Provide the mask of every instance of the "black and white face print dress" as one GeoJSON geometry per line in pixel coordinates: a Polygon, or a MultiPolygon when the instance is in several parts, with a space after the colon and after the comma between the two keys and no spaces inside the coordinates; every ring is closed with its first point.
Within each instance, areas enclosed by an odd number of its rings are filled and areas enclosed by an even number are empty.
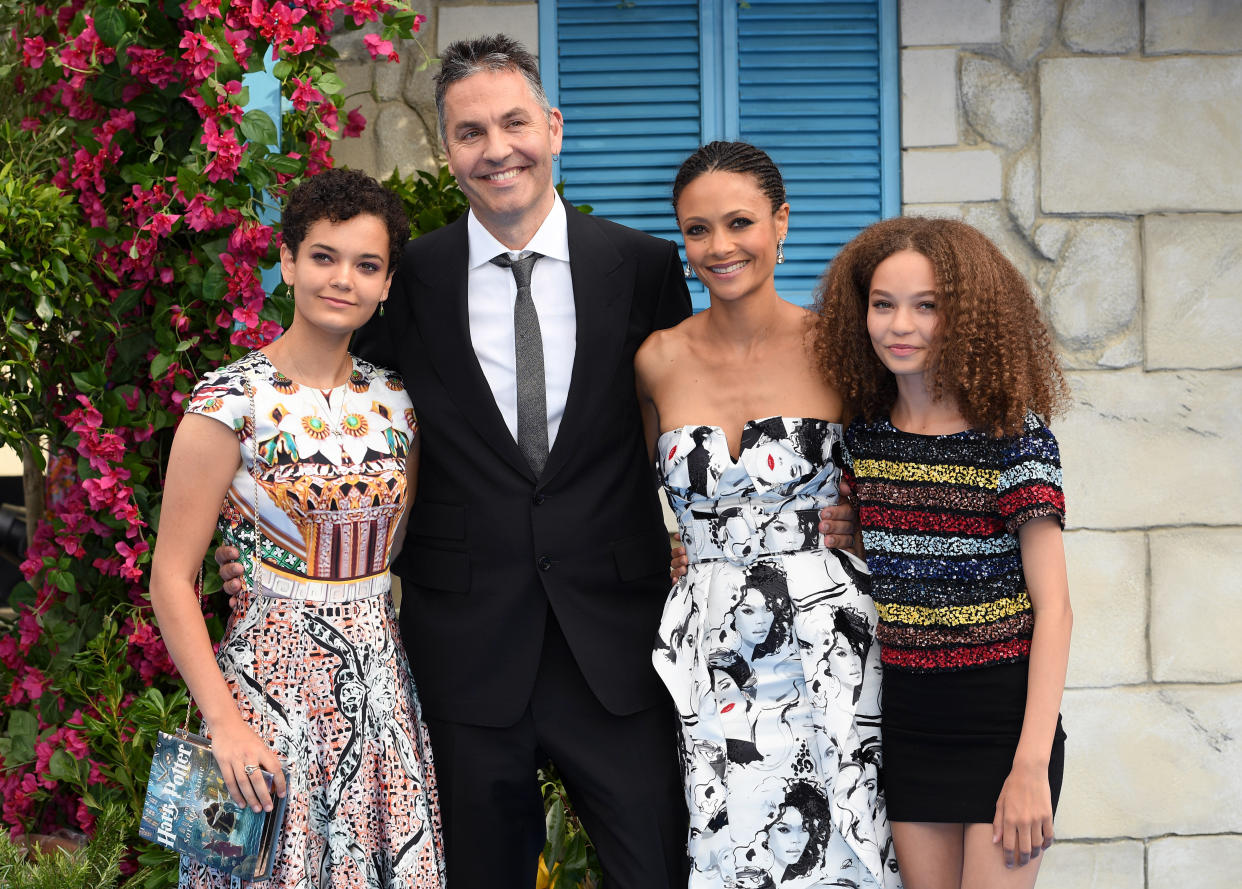
{"type": "Polygon", "coordinates": [[[666,602],[652,658],[675,703],[680,717],[682,769],[690,818],[691,889],[894,887],[900,886],[880,783],[879,705],[881,673],[875,634],[876,617],[864,564],[851,554],[823,548],[816,529],[818,509],[837,501],[841,426],[819,419],[774,417],[746,422],[737,460],[729,454],[724,431],[714,426],[686,426],[663,433],[657,443],[657,467],[691,561],[687,575],[674,586],[666,602]]]}

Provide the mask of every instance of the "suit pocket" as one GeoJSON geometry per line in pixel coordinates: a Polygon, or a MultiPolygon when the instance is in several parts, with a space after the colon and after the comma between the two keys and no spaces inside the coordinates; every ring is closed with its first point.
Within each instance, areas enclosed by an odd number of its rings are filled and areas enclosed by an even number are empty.
{"type": "Polygon", "coordinates": [[[623,581],[632,581],[662,574],[667,576],[669,568],[669,551],[664,534],[643,533],[619,540],[611,544],[614,559],[619,578],[623,581]]]}
{"type": "Polygon", "coordinates": [[[471,575],[468,552],[445,550],[415,544],[401,555],[406,569],[405,577],[416,586],[459,593],[469,592],[471,575]]]}
{"type": "Polygon", "coordinates": [[[416,497],[410,515],[409,531],[413,536],[457,540],[464,540],[466,536],[466,511],[465,506],[422,501],[416,497]]]}

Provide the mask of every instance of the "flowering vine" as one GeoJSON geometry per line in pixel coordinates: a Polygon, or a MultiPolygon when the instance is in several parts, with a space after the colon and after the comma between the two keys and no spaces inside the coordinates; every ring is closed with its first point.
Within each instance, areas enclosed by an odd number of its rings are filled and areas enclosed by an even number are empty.
{"type": "Polygon", "coordinates": [[[162,465],[181,404],[201,372],[278,336],[292,306],[282,291],[268,297],[260,276],[278,257],[272,210],[288,185],[331,165],[331,143],[362,133],[366,119],[347,103],[328,40],[337,29],[368,29],[362,44],[377,61],[397,60],[396,42],[412,37],[424,20],[402,0],[71,0],[61,5],[0,3],[0,107],[15,125],[1,134],[24,160],[0,167],[0,185],[29,189],[49,226],[18,224],[18,209],[0,201],[0,263],[21,273],[0,271],[0,321],[8,331],[0,351],[0,439],[38,451],[47,446],[47,506],[20,567],[26,580],[13,595],[14,620],[0,624],[0,792],[0,819],[13,833],[67,826],[91,831],[96,813],[111,799],[139,808],[154,729],[175,723],[185,694],[152,621],[146,591],[150,554],[158,524],[162,465]],[[267,66],[281,86],[281,123],[249,105],[244,76],[267,66]],[[23,265],[4,250],[45,257],[23,265]],[[65,242],[17,243],[23,238],[53,237],[65,242]]]}

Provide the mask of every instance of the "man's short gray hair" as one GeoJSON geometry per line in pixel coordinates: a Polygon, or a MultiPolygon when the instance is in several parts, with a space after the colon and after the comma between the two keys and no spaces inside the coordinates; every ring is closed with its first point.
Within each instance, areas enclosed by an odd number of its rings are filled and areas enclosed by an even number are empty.
{"type": "Polygon", "coordinates": [[[449,86],[480,72],[516,71],[524,77],[533,96],[547,119],[551,119],[551,107],[542,86],[536,58],[519,42],[503,34],[453,42],[441,53],[441,67],[435,78],[435,99],[441,138],[447,144],[447,136],[444,97],[449,86]]]}

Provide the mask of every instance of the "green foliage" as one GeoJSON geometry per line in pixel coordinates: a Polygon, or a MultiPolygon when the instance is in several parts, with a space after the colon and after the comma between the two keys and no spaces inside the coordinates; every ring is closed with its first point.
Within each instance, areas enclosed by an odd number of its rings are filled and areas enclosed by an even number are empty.
{"type": "MultiPolygon", "coordinates": [[[[98,822],[95,836],[85,848],[75,851],[55,850],[44,852],[36,847],[32,850],[33,860],[28,859],[28,849],[9,840],[7,832],[0,832],[0,885],[8,889],[111,889],[118,886],[121,877],[120,862],[126,849],[131,817],[123,807],[114,805],[106,808],[98,822]]],[[[142,886],[131,877],[126,885],[142,886]]]]}
{"type": "Polygon", "coordinates": [[[468,201],[446,166],[441,166],[436,174],[425,171],[419,171],[407,177],[401,177],[397,169],[382,183],[400,196],[406,205],[411,221],[411,237],[415,238],[451,223],[469,210],[468,201]]]}
{"type": "Polygon", "coordinates": [[[544,803],[547,840],[543,853],[537,889],[593,889],[601,884],[602,870],[596,852],[581,823],[573,811],[562,780],[553,766],[539,771],[539,776],[544,803]]]}
{"type": "MultiPolygon", "coordinates": [[[[103,376],[92,373],[88,355],[77,348],[88,325],[100,336],[111,337],[116,327],[106,319],[91,318],[98,294],[87,274],[91,252],[77,203],[44,180],[21,173],[12,160],[0,167],[0,293],[0,322],[4,328],[0,341],[0,440],[20,452],[23,439],[36,446],[38,436],[48,433],[54,421],[49,404],[56,393],[56,381],[45,374],[45,355],[63,353],[69,374],[80,374],[86,393],[102,388],[103,376]]],[[[0,145],[15,140],[11,123],[0,124],[0,145]]]]}

